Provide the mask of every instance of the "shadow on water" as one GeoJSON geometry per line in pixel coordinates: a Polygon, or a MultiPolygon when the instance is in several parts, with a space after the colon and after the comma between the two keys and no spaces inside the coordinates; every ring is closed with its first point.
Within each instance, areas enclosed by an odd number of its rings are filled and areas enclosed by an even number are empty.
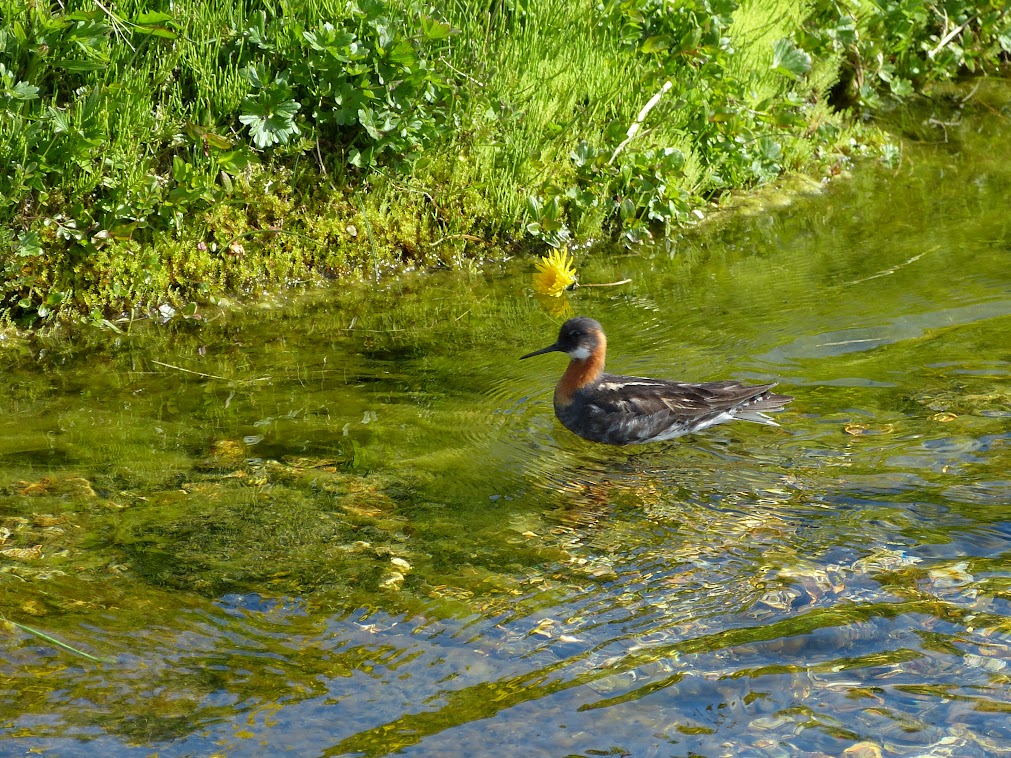
{"type": "Polygon", "coordinates": [[[733,217],[666,246],[629,253],[603,249],[580,260],[585,281],[634,280],[623,288],[579,291],[549,305],[529,297],[526,262],[500,264],[480,274],[440,273],[371,288],[308,293],[236,313],[209,313],[205,325],[136,325],[122,336],[98,332],[0,345],[0,613],[12,623],[3,639],[0,750],[58,755],[453,755],[631,755],[980,755],[1010,751],[1011,433],[1011,290],[1007,103],[995,84],[984,111],[947,132],[948,144],[908,143],[898,170],[870,168],[783,209],[733,217]],[[563,368],[560,355],[520,364],[518,356],[551,341],[567,308],[599,318],[609,335],[611,371],[683,378],[776,381],[795,398],[776,429],[738,422],[675,443],[628,449],[596,446],[569,435],[551,415],[551,387],[563,368]]]}

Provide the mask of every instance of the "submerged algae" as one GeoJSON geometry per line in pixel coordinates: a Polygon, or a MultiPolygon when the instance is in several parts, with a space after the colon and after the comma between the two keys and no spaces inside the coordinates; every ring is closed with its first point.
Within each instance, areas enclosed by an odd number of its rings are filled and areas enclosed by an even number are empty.
{"type": "Polygon", "coordinates": [[[0,614],[116,664],[81,660],[16,628],[4,635],[4,745],[76,755],[307,753],[450,754],[462,743],[479,754],[724,753],[953,752],[973,758],[1008,749],[1009,575],[1007,392],[1009,298],[1006,119],[993,113],[950,130],[948,143],[907,145],[898,169],[871,169],[761,216],[728,216],[700,233],[636,251],[579,251],[580,272],[589,281],[633,280],[619,289],[584,289],[552,300],[599,319],[611,335],[612,370],[688,379],[777,380],[796,397],[779,430],[728,427],[631,454],[585,443],[556,425],[549,394],[561,365],[528,366],[517,357],[557,331],[557,317],[528,295],[530,266],[520,261],[297,294],[196,322],[136,323],[128,330],[39,335],[4,354],[0,416],[0,547],[30,552],[0,559],[0,614]]]}

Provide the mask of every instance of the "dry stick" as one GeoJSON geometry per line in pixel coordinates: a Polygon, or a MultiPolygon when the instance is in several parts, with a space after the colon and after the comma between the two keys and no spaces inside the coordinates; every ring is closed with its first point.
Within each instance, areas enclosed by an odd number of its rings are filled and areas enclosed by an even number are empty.
{"type": "Polygon", "coordinates": [[[609,287],[623,285],[631,282],[633,279],[627,278],[622,280],[608,283],[576,283],[573,288],[598,287],[609,287]]]}
{"type": "Polygon", "coordinates": [[[253,236],[257,234],[285,234],[299,238],[322,247],[324,243],[302,234],[277,227],[271,227],[264,229],[256,229],[247,231],[234,236],[226,242],[224,248],[229,248],[233,242],[245,237],[253,236]]]}
{"type": "Polygon", "coordinates": [[[937,251],[941,246],[935,246],[927,250],[911,257],[907,260],[903,262],[864,278],[846,283],[842,286],[851,286],[864,283],[871,280],[894,274],[898,270],[919,260],[926,255],[937,251]]]}
{"type": "Polygon", "coordinates": [[[233,380],[221,376],[195,371],[156,360],[151,358],[151,362],[161,366],[198,376],[204,378],[212,378],[229,382],[237,382],[241,384],[256,382],[270,381],[271,377],[267,376],[254,379],[240,380],[233,380]]]}
{"type": "Polygon", "coordinates": [[[961,122],[946,122],[933,118],[929,118],[926,123],[940,127],[943,131],[944,137],[943,143],[947,144],[949,140],[948,139],[947,126],[957,126],[961,122]]]}
{"type": "Polygon", "coordinates": [[[476,242],[485,243],[485,240],[476,236],[468,234],[451,234],[443,237],[431,243],[430,246],[434,247],[446,241],[453,239],[465,239],[476,242]]]}
{"type": "Polygon", "coordinates": [[[320,165],[321,171],[325,177],[327,173],[320,150],[319,140],[318,136],[315,143],[315,148],[317,156],[318,161],[320,165]]]}
{"type": "Polygon", "coordinates": [[[866,338],[862,339],[857,339],[823,343],[818,343],[815,347],[834,346],[841,346],[855,344],[859,344],[877,342],[881,342],[883,338],[866,338]]]}
{"type": "Polygon", "coordinates": [[[422,195],[433,205],[437,213],[441,213],[442,210],[431,193],[423,189],[416,189],[404,185],[400,185],[390,176],[380,169],[376,168],[375,171],[386,179],[390,184],[396,188],[404,191],[422,195]]]}
{"type": "Polygon", "coordinates": [[[949,28],[949,18],[946,9],[941,8],[940,12],[935,6],[931,6],[931,10],[933,10],[934,14],[940,18],[943,22],[943,32],[942,37],[946,34],[949,28]]]}
{"type": "Polygon", "coordinates": [[[230,381],[229,379],[219,376],[191,370],[181,367],[166,363],[151,358],[151,362],[161,366],[187,373],[206,378],[212,378],[224,381],[230,381]]]}
{"type": "Polygon", "coordinates": [[[980,14],[976,13],[966,21],[954,29],[942,38],[937,47],[927,53],[928,57],[932,59],[940,51],[970,24],[978,18],[980,14]]]}
{"type": "Polygon", "coordinates": [[[628,129],[626,139],[619,144],[607,164],[611,165],[619,154],[632,140],[638,133],[642,123],[650,112],[658,103],[663,95],[667,93],[672,87],[672,82],[668,79],[662,87],[660,91],[651,98],[639,113],[636,119],[628,129]]]}
{"type": "Polygon", "coordinates": [[[359,208],[363,218],[367,233],[372,254],[375,280],[377,284],[379,280],[379,272],[378,259],[373,235],[371,227],[364,204],[359,195],[357,199],[359,208]]]}
{"type": "Polygon", "coordinates": [[[126,45],[130,48],[132,52],[136,53],[136,49],[125,36],[126,25],[109,9],[105,7],[101,2],[94,0],[95,5],[99,7],[109,18],[112,27],[115,34],[119,36],[126,45]]]}
{"type": "Polygon", "coordinates": [[[32,627],[4,619],[5,621],[13,626],[47,641],[63,649],[96,662],[115,663],[111,660],[103,657],[97,657],[76,648],[32,627]]]}
{"type": "Polygon", "coordinates": [[[974,97],[978,90],[980,86],[981,82],[977,81],[968,95],[967,95],[960,101],[964,104],[974,97]]]}
{"type": "Polygon", "coordinates": [[[366,329],[358,328],[356,329],[352,326],[343,328],[339,327],[335,328],[336,331],[355,331],[367,333],[373,333],[382,334],[407,331],[403,328],[390,327],[390,329],[366,329]]]}
{"type": "Polygon", "coordinates": [[[438,60],[445,65],[456,74],[465,78],[474,84],[484,89],[485,84],[452,66],[444,57],[440,56],[438,60]]]}

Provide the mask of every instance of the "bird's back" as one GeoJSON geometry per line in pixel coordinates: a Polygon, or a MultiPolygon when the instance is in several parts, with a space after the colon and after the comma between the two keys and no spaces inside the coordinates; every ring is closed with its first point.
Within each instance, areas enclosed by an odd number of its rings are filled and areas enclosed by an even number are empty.
{"type": "Polygon", "coordinates": [[[763,413],[778,411],[793,398],[770,392],[774,384],[746,386],[734,381],[725,381],[695,384],[639,377],[613,375],[604,373],[597,381],[574,391],[568,404],[556,403],[555,411],[562,424],[582,437],[595,441],[621,445],[670,439],[737,418],[772,425],[777,425],[763,413]]]}

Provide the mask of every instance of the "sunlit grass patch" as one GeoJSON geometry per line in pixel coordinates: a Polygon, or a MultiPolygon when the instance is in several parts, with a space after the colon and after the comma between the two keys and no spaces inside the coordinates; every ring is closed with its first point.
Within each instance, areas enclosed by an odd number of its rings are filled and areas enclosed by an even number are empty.
{"type": "MultiPolygon", "coordinates": [[[[420,2],[312,0],[295,6],[186,0],[157,12],[134,0],[113,7],[80,2],[46,8],[19,0],[0,0],[0,300],[3,318],[26,326],[86,313],[96,318],[205,301],[219,293],[357,274],[400,265],[461,265],[504,247],[535,249],[606,235],[634,244],[686,227],[733,190],[769,183],[794,170],[832,173],[880,136],[833,106],[895,101],[964,70],[984,70],[1006,53],[1006,18],[990,4],[959,0],[938,15],[898,6],[861,8],[775,0],[719,1],[609,0],[591,6],[561,0],[420,2]]],[[[881,151],[893,163],[898,150],[881,151]]]]}

